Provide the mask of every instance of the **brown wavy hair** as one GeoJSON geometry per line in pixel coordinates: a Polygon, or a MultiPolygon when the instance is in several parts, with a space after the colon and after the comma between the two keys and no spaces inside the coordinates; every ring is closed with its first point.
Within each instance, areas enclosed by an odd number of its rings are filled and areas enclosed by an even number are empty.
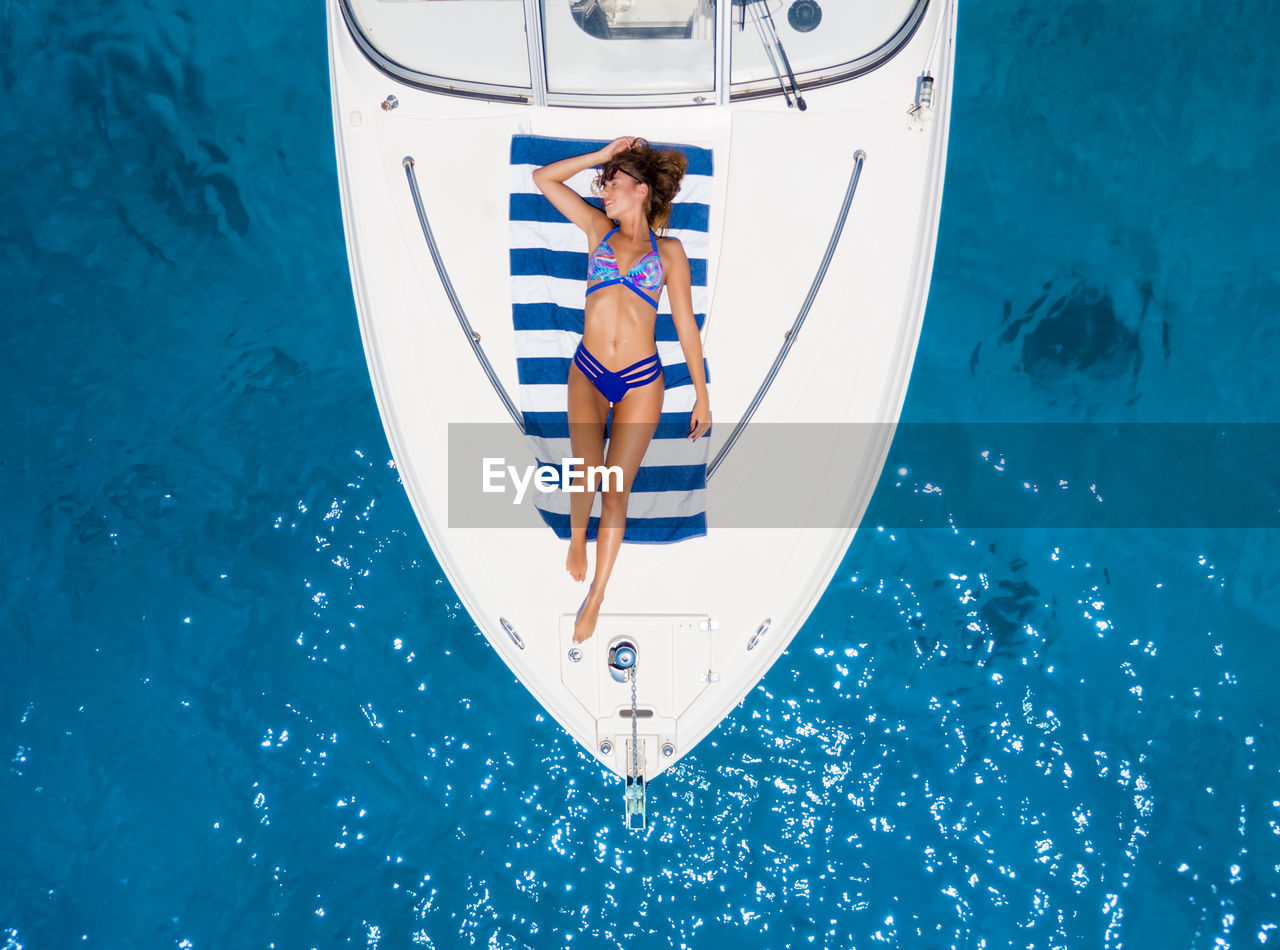
{"type": "Polygon", "coordinates": [[[632,147],[618,153],[604,163],[592,184],[593,193],[600,197],[605,183],[620,169],[649,185],[644,213],[654,231],[667,230],[673,202],[688,166],[688,159],[683,153],[672,150],[655,150],[646,139],[636,138],[632,147]]]}

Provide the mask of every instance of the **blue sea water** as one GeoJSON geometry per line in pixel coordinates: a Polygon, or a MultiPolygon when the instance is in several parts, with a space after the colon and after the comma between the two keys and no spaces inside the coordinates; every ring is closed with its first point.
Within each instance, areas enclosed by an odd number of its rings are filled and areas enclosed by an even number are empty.
{"type": "Polygon", "coordinates": [[[641,834],[623,829],[620,791],[507,673],[444,581],[397,481],[370,388],[348,283],[332,146],[322,5],[201,4],[172,0],[120,7],[76,3],[5,3],[0,28],[0,263],[6,348],[0,376],[0,477],[8,547],[0,603],[0,947],[22,948],[669,947],[1209,948],[1280,942],[1280,786],[1274,709],[1280,550],[1268,511],[1249,521],[906,527],[965,492],[1050,493],[1057,464],[1092,467],[1094,490],[1222,477],[1275,492],[1272,429],[1216,476],[1114,463],[1084,441],[1030,456],[1004,452],[1006,423],[1274,424],[1277,414],[1277,93],[1272,51],[1280,9],[1268,3],[963,2],[947,180],[931,297],[902,420],[947,426],[973,444],[966,470],[902,429],[863,527],[809,623],[742,707],[650,789],[651,825],[641,834]]]}

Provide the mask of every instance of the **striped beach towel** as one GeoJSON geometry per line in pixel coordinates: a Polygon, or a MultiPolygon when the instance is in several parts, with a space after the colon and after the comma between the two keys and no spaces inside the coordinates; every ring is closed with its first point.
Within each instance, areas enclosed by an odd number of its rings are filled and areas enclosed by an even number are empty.
{"type": "MultiPolygon", "coordinates": [[[[583,334],[587,263],[586,236],[548,201],[531,180],[535,167],[602,148],[609,142],[515,134],[512,139],[510,166],[510,254],[514,327],[520,402],[527,440],[538,463],[560,467],[561,460],[572,456],[567,418],[567,382],[572,356],[583,334]]],[[[629,500],[624,541],[630,543],[669,543],[706,534],[705,488],[709,435],[689,442],[689,419],[696,397],[664,287],[657,314],[655,337],[666,383],[661,420],[638,470],[629,500]]],[[[706,319],[709,202],[712,184],[712,152],[688,145],[652,143],[655,148],[679,150],[690,160],[664,236],[679,237],[690,261],[693,309],[700,330],[706,319]]],[[[554,491],[532,493],[542,519],[563,539],[569,539],[570,494],[554,491]]],[[[589,190],[595,168],[570,178],[566,183],[597,208],[602,204],[589,190]]],[[[586,535],[596,538],[601,498],[597,491],[586,535]]],[[[707,382],[712,378],[704,357],[707,382]]]]}

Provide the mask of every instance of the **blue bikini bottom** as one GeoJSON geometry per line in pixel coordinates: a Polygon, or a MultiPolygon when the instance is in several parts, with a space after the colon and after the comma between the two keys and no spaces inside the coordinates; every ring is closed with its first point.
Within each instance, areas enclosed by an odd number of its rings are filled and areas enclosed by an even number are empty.
{"type": "Polygon", "coordinates": [[[662,367],[657,352],[615,373],[604,367],[580,342],[573,358],[574,362],[610,403],[615,403],[622,399],[630,389],[647,384],[662,375],[662,367]]]}

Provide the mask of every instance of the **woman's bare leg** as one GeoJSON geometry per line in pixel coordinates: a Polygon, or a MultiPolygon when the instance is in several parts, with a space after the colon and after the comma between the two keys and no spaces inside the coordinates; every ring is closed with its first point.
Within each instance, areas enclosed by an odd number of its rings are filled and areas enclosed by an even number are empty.
{"type": "Polygon", "coordinates": [[[640,464],[659,422],[665,389],[663,376],[648,384],[629,390],[622,400],[614,404],[606,466],[618,466],[623,470],[622,491],[609,490],[602,492],[602,513],[597,537],[595,577],[575,624],[574,641],[580,642],[590,637],[594,632],[606,586],[623,539],[629,495],[640,464]]]}
{"type": "MultiPolygon", "coordinates": [[[[572,456],[584,458],[584,467],[603,464],[604,424],[609,407],[607,399],[585,376],[575,363],[570,365],[568,383],[568,415],[572,456]]],[[[587,566],[586,535],[594,494],[593,490],[571,494],[570,541],[565,567],[575,581],[584,581],[587,566]]]]}

